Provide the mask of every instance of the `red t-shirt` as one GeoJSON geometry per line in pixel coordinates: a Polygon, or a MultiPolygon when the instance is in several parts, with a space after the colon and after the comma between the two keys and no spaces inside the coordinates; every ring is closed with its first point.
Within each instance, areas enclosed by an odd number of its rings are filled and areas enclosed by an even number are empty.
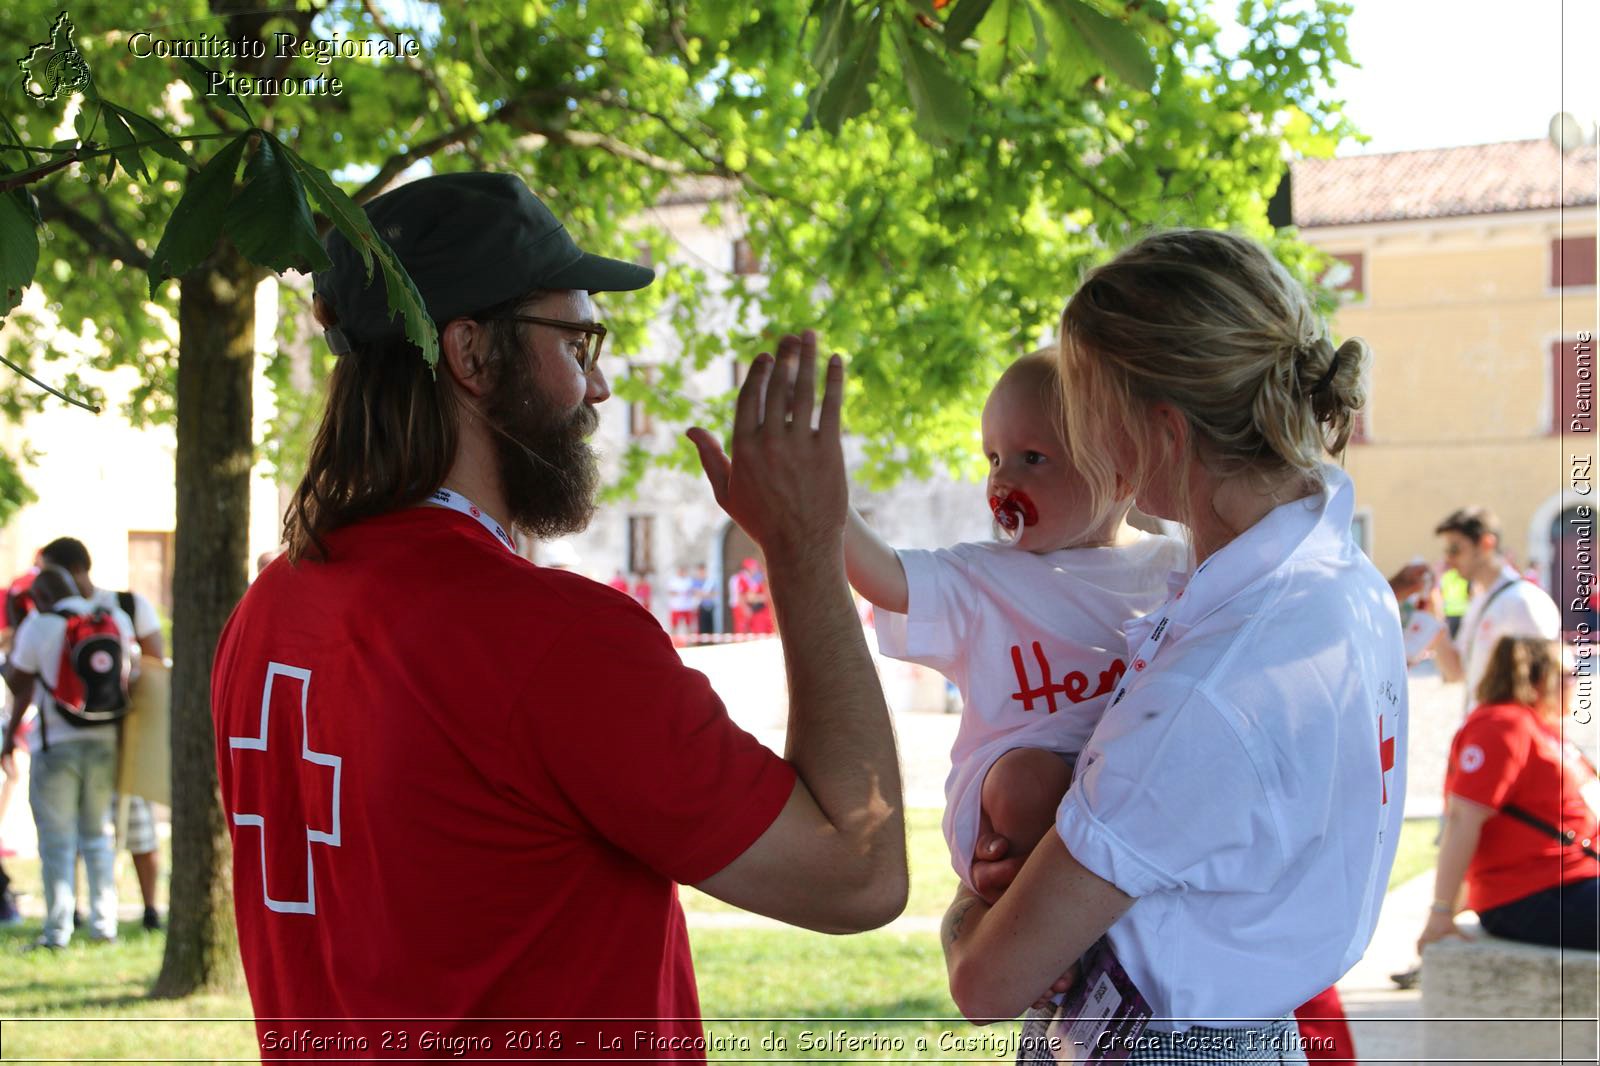
{"type": "Polygon", "coordinates": [[[442,508],[413,508],[365,521],[328,536],[329,563],[271,564],[250,589],[223,632],[214,668],[212,692],[221,793],[233,836],[235,898],[240,944],[264,1055],[512,1057],[596,1056],[597,1033],[623,1037],[626,1055],[704,1057],[693,1045],[701,1031],[689,946],[675,884],[703,881],[741,854],[776,819],[796,780],[789,766],[732,723],[703,674],[684,668],[659,624],[630,599],[579,575],[538,567],[510,553],[470,517],[442,508]],[[548,1019],[633,1019],[605,1026],[548,1019]]]}
{"type": "MultiPolygon", "coordinates": [[[[1597,816],[1582,796],[1582,790],[1596,780],[1594,771],[1573,744],[1563,744],[1558,724],[1545,722],[1530,708],[1512,704],[1483,705],[1473,711],[1454,738],[1445,785],[1446,792],[1500,811],[1511,804],[1563,830],[1574,830],[1580,840],[1597,837],[1597,816]]],[[[1600,876],[1600,863],[1587,857],[1577,845],[1568,845],[1501,812],[1487,819],[1466,875],[1469,907],[1480,912],[1574,880],[1600,876]]]]}

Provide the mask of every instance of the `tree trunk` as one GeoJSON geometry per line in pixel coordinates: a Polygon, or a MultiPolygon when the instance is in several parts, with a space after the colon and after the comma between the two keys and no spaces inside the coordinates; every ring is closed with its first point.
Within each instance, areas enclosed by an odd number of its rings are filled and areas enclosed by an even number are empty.
{"type": "Polygon", "coordinates": [[[178,376],[172,706],[172,866],[168,933],[162,967],[152,995],[175,998],[199,991],[238,990],[241,973],[232,905],[231,852],[226,818],[219,795],[210,699],[211,666],[221,629],[247,587],[249,480],[254,454],[252,407],[255,298],[259,272],[224,241],[208,261],[181,279],[178,376]]]}

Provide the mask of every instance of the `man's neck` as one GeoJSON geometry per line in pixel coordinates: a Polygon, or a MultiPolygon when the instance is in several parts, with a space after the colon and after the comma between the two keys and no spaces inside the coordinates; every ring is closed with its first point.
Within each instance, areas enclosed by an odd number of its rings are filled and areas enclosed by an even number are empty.
{"type": "Polygon", "coordinates": [[[495,463],[494,451],[482,422],[470,411],[462,410],[456,455],[441,486],[463,496],[505,528],[510,530],[509,513],[495,463]]]}
{"type": "Polygon", "coordinates": [[[1495,554],[1485,561],[1474,576],[1473,582],[1480,590],[1487,590],[1493,587],[1499,580],[1505,567],[1505,559],[1495,554]]]}

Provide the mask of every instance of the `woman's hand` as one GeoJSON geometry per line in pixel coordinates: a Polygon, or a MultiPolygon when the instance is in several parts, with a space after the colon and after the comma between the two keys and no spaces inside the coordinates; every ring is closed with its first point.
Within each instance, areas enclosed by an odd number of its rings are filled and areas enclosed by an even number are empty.
{"type": "Polygon", "coordinates": [[[1453,916],[1432,911],[1416,946],[1419,956],[1428,944],[1451,937],[1465,940],[1470,939],[1457,925],[1453,916]]]}

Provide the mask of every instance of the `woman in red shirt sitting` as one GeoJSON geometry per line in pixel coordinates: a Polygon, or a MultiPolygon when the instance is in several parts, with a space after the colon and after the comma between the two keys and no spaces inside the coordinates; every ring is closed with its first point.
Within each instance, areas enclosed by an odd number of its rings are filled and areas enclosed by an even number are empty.
{"type": "Polygon", "coordinates": [[[1596,847],[1600,829],[1600,782],[1593,767],[1572,743],[1563,741],[1561,723],[1568,687],[1559,644],[1542,638],[1506,637],[1496,645],[1477,693],[1480,703],[1454,737],[1446,780],[1446,816],[1437,864],[1434,903],[1417,948],[1459,932],[1453,917],[1462,905],[1477,912],[1484,930],[1495,936],[1544,945],[1599,950],[1600,870],[1596,847]]]}

